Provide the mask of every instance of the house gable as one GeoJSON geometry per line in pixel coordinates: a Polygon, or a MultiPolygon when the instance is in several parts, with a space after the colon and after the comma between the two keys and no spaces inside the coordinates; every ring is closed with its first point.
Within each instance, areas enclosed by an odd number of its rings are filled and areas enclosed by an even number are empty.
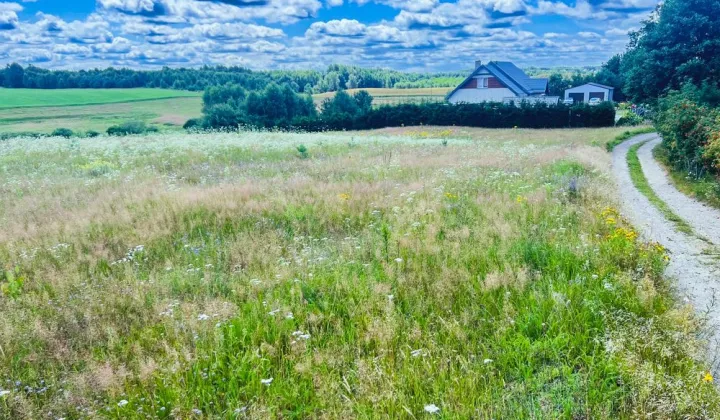
{"type": "Polygon", "coordinates": [[[476,68],[463,82],[447,95],[446,99],[451,102],[459,100],[457,97],[468,98],[468,94],[456,95],[460,92],[470,89],[474,89],[483,90],[487,89],[498,90],[497,94],[479,94],[471,95],[478,99],[483,98],[490,98],[496,101],[496,96],[500,94],[500,88],[504,91],[505,96],[501,100],[512,97],[517,98],[524,98],[530,96],[537,96],[547,94],[548,79],[531,79],[520,69],[510,62],[490,62],[485,65],[478,63],[476,68]],[[478,78],[487,78],[487,86],[478,89],[478,78]]]}

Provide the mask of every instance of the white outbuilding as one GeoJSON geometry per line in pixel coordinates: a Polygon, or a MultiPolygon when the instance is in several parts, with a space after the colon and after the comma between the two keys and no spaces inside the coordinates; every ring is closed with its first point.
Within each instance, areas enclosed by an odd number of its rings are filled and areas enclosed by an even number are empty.
{"type": "Polygon", "coordinates": [[[613,87],[590,82],[586,84],[571,88],[565,91],[565,100],[572,99],[576,103],[586,103],[590,101],[590,99],[597,98],[603,101],[613,101],[614,88],[613,87]]]}

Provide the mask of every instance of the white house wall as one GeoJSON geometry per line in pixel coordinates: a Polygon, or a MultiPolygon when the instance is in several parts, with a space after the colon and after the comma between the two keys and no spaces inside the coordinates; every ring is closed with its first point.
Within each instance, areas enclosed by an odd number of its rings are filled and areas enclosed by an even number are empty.
{"type": "Polygon", "coordinates": [[[517,96],[510,90],[506,88],[478,89],[474,87],[469,89],[458,89],[448,100],[451,104],[464,103],[498,102],[502,102],[505,98],[517,96]]]}

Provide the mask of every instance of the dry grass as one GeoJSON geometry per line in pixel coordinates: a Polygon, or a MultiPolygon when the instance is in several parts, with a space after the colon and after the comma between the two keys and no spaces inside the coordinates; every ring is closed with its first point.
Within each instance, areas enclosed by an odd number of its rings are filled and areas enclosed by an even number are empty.
{"type": "Polygon", "coordinates": [[[714,417],[718,409],[716,389],[702,380],[704,372],[695,335],[699,327],[689,311],[676,306],[662,273],[664,250],[638,241],[614,210],[602,210],[613,200],[607,179],[608,158],[601,148],[618,130],[491,130],[433,127],[346,134],[259,133],[149,136],[94,140],[18,139],[0,143],[0,191],[5,198],[0,204],[0,314],[0,391],[0,418],[236,418],[345,418],[429,416],[423,406],[435,403],[447,418],[593,418],[714,417]],[[308,147],[310,158],[301,158],[295,149],[300,143],[308,147]]]}

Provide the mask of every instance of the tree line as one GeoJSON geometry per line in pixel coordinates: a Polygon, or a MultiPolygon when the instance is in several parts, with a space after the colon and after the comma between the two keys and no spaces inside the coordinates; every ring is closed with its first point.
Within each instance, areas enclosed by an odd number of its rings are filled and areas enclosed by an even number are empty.
{"type": "Polygon", "coordinates": [[[347,89],[372,88],[453,87],[466,76],[460,73],[408,73],[386,69],[361,68],[356,66],[332,65],[323,71],[311,70],[288,70],[254,71],[243,67],[213,66],[206,66],[198,68],[173,68],[165,67],[159,70],[136,70],[124,68],[110,68],[73,71],[65,70],[50,70],[30,65],[26,67],[13,63],[0,70],[0,87],[11,88],[55,89],[78,88],[159,88],[200,91],[212,86],[220,86],[228,84],[238,85],[248,90],[259,90],[272,83],[289,87],[296,92],[313,94],[347,89]]]}

